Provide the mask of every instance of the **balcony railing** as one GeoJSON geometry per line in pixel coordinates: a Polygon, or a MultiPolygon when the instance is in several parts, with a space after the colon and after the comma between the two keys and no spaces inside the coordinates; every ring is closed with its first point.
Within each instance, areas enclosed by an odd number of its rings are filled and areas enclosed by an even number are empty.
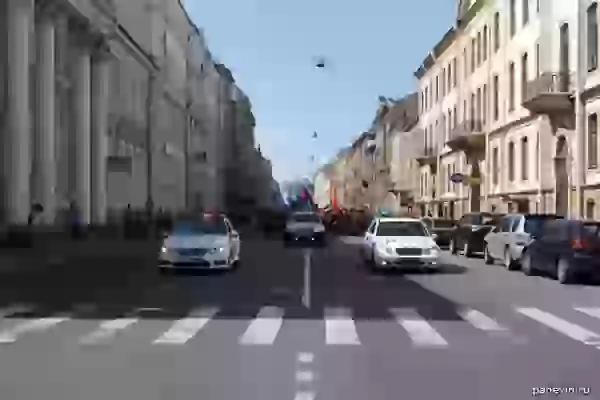
{"type": "Polygon", "coordinates": [[[466,137],[470,135],[482,133],[483,129],[483,121],[474,119],[472,120],[466,120],[460,123],[450,130],[448,138],[448,142],[449,142],[466,137]]]}
{"type": "Polygon", "coordinates": [[[434,165],[437,161],[438,149],[434,146],[425,146],[417,150],[416,157],[417,162],[422,166],[427,165],[434,165]]]}
{"type": "Polygon", "coordinates": [[[567,111],[573,108],[573,104],[570,98],[574,90],[574,81],[573,74],[569,72],[545,72],[533,80],[528,82],[524,98],[521,105],[534,113],[546,113],[554,111],[567,111]]]}

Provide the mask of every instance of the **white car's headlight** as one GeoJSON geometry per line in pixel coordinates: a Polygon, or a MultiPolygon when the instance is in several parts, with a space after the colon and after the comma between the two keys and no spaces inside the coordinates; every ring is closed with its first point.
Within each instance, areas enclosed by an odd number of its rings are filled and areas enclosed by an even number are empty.
{"type": "Polygon", "coordinates": [[[314,229],[315,232],[324,232],[325,230],[324,226],[316,226],[314,229]]]}
{"type": "Polygon", "coordinates": [[[439,254],[440,248],[437,246],[433,246],[425,249],[423,249],[423,254],[426,255],[435,256],[439,254]]]}
{"type": "Polygon", "coordinates": [[[166,252],[167,254],[168,250],[166,246],[162,246],[161,249],[161,253],[165,254],[166,252]]]}
{"type": "Polygon", "coordinates": [[[226,248],[224,247],[216,247],[209,250],[209,254],[220,254],[225,252],[226,248]]]}

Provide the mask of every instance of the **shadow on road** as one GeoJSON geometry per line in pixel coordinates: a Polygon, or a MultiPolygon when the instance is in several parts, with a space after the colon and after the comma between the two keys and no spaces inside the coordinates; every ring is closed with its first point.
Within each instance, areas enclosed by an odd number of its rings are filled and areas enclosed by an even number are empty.
{"type": "MultiPolygon", "coordinates": [[[[423,274],[419,272],[373,274],[359,263],[359,256],[355,247],[335,242],[322,249],[313,249],[311,272],[311,308],[302,306],[304,253],[303,248],[287,248],[275,240],[251,239],[243,241],[242,262],[238,270],[212,273],[195,273],[159,274],[156,262],[157,243],[145,242],[120,242],[88,243],[20,259],[21,269],[0,272],[0,308],[10,309],[18,304],[29,308],[27,313],[8,312],[4,317],[36,318],[68,313],[74,319],[111,319],[126,316],[157,319],[178,319],[206,308],[217,308],[215,318],[240,319],[254,318],[263,307],[272,306],[282,308],[286,318],[321,319],[332,310],[346,309],[355,319],[375,320],[392,318],[391,309],[411,309],[427,319],[458,320],[457,305],[442,296],[428,290],[410,279],[412,274],[423,274]],[[58,264],[49,265],[48,260],[59,257],[58,264]],[[27,265],[36,262],[40,265],[27,265]]],[[[431,274],[445,275],[465,273],[465,269],[458,265],[445,265],[440,271],[431,274]]]]}

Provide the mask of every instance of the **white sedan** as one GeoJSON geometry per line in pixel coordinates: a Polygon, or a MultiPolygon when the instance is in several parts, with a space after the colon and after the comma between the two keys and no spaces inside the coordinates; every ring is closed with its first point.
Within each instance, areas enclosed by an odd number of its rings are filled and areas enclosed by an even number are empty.
{"type": "Polygon", "coordinates": [[[171,233],[164,238],[159,257],[159,266],[161,270],[181,268],[218,269],[231,269],[239,263],[241,243],[239,234],[234,229],[231,223],[224,215],[214,214],[206,214],[200,217],[183,219],[174,223],[171,233]]]}
{"type": "Polygon", "coordinates": [[[375,218],[369,227],[365,235],[362,247],[362,252],[364,259],[371,267],[379,269],[388,268],[388,269],[406,267],[421,267],[429,269],[437,268],[441,251],[435,241],[435,237],[420,220],[411,218],[375,218]]]}

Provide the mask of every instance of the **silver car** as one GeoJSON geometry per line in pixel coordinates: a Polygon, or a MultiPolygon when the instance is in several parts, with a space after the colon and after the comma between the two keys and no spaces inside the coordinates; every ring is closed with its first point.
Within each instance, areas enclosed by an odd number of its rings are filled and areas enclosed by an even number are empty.
{"type": "Polygon", "coordinates": [[[497,260],[501,260],[506,269],[512,270],[519,269],[521,262],[521,255],[524,249],[536,236],[542,229],[545,222],[551,220],[562,219],[561,216],[550,214],[506,214],[498,225],[484,237],[484,259],[487,264],[492,264],[497,260]]]}
{"type": "Polygon", "coordinates": [[[182,268],[219,269],[231,269],[239,263],[241,244],[240,236],[226,216],[217,214],[206,214],[196,218],[188,218],[176,221],[171,232],[164,238],[159,257],[159,266],[162,270],[182,268]]]}
{"type": "Polygon", "coordinates": [[[297,212],[292,213],[286,224],[284,235],[284,239],[285,243],[306,241],[323,245],[325,242],[326,231],[319,215],[313,212],[297,212]]]}

